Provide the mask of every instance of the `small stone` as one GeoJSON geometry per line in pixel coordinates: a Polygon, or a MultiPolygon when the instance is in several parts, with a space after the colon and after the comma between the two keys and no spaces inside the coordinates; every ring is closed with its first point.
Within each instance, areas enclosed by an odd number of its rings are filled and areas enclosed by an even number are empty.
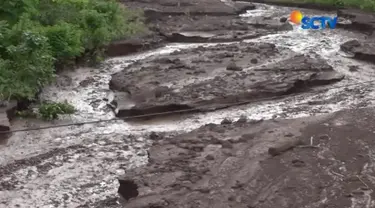
{"type": "Polygon", "coordinates": [[[238,141],[241,142],[247,142],[255,138],[255,135],[250,133],[248,134],[244,134],[240,137],[238,141]]]}
{"type": "Polygon", "coordinates": [[[291,137],[295,136],[291,133],[289,133],[284,136],[286,137],[291,137]]]}
{"type": "Polygon", "coordinates": [[[223,120],[222,120],[221,124],[225,125],[226,124],[231,124],[232,122],[230,119],[226,118],[223,120]]]}
{"type": "Polygon", "coordinates": [[[370,190],[370,188],[365,186],[362,186],[360,189],[364,191],[366,191],[370,190]]]}
{"type": "Polygon", "coordinates": [[[241,115],[241,116],[237,122],[238,123],[246,123],[247,121],[247,117],[245,115],[241,115]]]}
{"type": "Polygon", "coordinates": [[[354,65],[350,65],[349,67],[349,71],[354,72],[358,71],[358,69],[359,67],[354,65]]]}
{"type": "Polygon", "coordinates": [[[278,30],[283,31],[288,31],[293,30],[293,27],[290,23],[286,22],[285,23],[279,26],[278,30]]]}
{"type": "Polygon", "coordinates": [[[230,71],[242,71],[243,69],[241,67],[237,66],[235,62],[231,61],[233,62],[231,62],[227,65],[226,69],[230,71]]]}
{"type": "Polygon", "coordinates": [[[214,160],[215,159],[213,155],[210,154],[206,156],[205,159],[208,160],[214,160]]]}
{"type": "Polygon", "coordinates": [[[203,188],[198,190],[202,193],[209,193],[210,191],[211,190],[207,188],[203,188]]]}
{"type": "Polygon", "coordinates": [[[297,159],[293,160],[292,161],[292,165],[295,167],[304,167],[305,166],[305,162],[297,159]]]}
{"type": "Polygon", "coordinates": [[[145,156],[147,154],[144,152],[140,152],[136,155],[141,156],[145,156]]]}
{"type": "Polygon", "coordinates": [[[257,64],[258,62],[259,61],[255,58],[254,58],[249,61],[253,64],[257,64]]]}
{"type": "Polygon", "coordinates": [[[328,140],[331,138],[329,136],[325,134],[326,135],[320,135],[319,138],[321,140],[328,140]]]}
{"type": "Polygon", "coordinates": [[[287,21],[287,17],[281,17],[280,20],[280,22],[284,22],[283,23],[287,21]]]}
{"type": "Polygon", "coordinates": [[[364,192],[360,190],[356,190],[351,193],[354,195],[364,195],[364,192]]]}
{"type": "Polygon", "coordinates": [[[231,149],[233,146],[229,141],[223,141],[221,142],[222,148],[224,148],[231,149]]]}
{"type": "Polygon", "coordinates": [[[151,132],[149,136],[149,139],[153,140],[157,140],[160,139],[159,135],[155,132],[151,132]]]}

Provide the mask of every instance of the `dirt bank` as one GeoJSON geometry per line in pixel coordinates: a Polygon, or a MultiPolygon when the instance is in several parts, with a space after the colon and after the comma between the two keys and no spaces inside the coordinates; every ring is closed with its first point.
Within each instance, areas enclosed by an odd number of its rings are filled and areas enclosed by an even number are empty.
{"type": "Polygon", "coordinates": [[[9,131],[11,126],[10,122],[14,117],[16,112],[17,106],[17,102],[15,101],[8,102],[6,101],[1,101],[0,99],[0,144],[11,136],[12,135],[8,133],[6,134],[3,132],[9,131]]]}
{"type": "Polygon", "coordinates": [[[119,192],[126,198],[132,198],[124,205],[130,208],[163,207],[192,207],[196,208],[217,207],[243,207],[272,208],[279,207],[283,208],[298,207],[341,207],[368,208],[373,207],[373,191],[375,182],[372,176],[374,172],[373,166],[374,128],[374,109],[363,109],[361,110],[348,110],[325,116],[291,120],[254,122],[243,119],[233,123],[228,120],[223,121],[221,125],[207,125],[189,133],[183,134],[170,138],[154,135],[149,137],[155,141],[149,152],[149,164],[145,166],[127,173],[125,178],[121,178],[119,192]],[[279,147],[286,144],[294,148],[275,156],[269,155],[269,148],[279,147]],[[302,143],[295,143],[298,139],[302,143]]]}
{"type": "Polygon", "coordinates": [[[111,89],[117,92],[117,97],[115,101],[117,104],[118,116],[130,116],[169,111],[189,109],[210,110],[224,107],[240,102],[249,102],[267,98],[305,91],[312,87],[334,83],[341,80],[344,76],[337,73],[324,60],[311,58],[294,52],[286,48],[276,47],[272,44],[264,43],[233,43],[178,51],[168,55],[153,57],[131,64],[122,71],[113,75],[110,84],[111,89]]]}

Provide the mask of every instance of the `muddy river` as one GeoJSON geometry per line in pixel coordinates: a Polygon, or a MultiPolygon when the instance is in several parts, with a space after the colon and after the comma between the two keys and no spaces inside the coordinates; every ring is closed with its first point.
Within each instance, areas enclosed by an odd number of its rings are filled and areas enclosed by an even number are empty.
{"type": "MultiPolygon", "coordinates": [[[[354,60],[339,51],[340,44],[349,40],[364,38],[362,34],[337,29],[331,30],[302,30],[297,25],[291,30],[244,41],[247,42],[266,42],[314,57],[321,56],[337,71],[345,75],[345,79],[335,84],[311,92],[276,100],[249,104],[211,112],[190,114],[155,119],[142,122],[126,122],[121,120],[106,122],[16,133],[10,138],[6,145],[0,146],[0,188],[0,207],[8,208],[19,207],[25,208],[50,207],[107,207],[99,203],[117,197],[118,182],[117,177],[125,174],[127,169],[143,165],[147,162],[147,150],[152,143],[144,135],[154,132],[180,132],[193,130],[209,123],[220,123],[224,118],[238,119],[242,116],[252,119],[295,118],[334,112],[345,108],[364,107],[374,104],[375,92],[371,77],[375,77],[375,66],[354,60]],[[351,71],[349,66],[356,66],[359,70],[351,71]]],[[[43,90],[42,99],[54,101],[69,101],[79,110],[73,115],[64,117],[53,123],[57,124],[91,121],[115,118],[113,111],[107,106],[107,100],[112,100],[114,95],[108,86],[112,75],[135,61],[162,54],[168,54],[181,49],[211,45],[209,44],[182,44],[176,43],[150,51],[129,56],[108,59],[100,68],[83,68],[73,71],[67,71],[59,75],[57,83],[43,90]],[[90,77],[90,82],[84,85],[80,83],[90,77]]],[[[275,18],[289,14],[292,8],[263,5],[257,5],[257,9],[249,11],[241,16],[249,21],[256,21],[256,17],[266,17],[275,18]]],[[[37,121],[27,121],[25,127],[36,127],[50,124],[37,121]]],[[[316,12],[305,10],[307,14],[316,12]]]]}

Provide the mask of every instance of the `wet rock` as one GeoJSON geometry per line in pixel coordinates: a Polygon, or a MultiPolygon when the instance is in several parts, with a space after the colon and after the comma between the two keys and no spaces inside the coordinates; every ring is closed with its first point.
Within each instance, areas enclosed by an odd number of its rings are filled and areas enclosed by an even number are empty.
{"type": "Polygon", "coordinates": [[[292,165],[295,167],[304,167],[306,165],[304,161],[296,159],[294,160],[292,160],[292,165]]]}
{"type": "Polygon", "coordinates": [[[240,115],[242,116],[238,119],[237,123],[246,123],[248,119],[247,120],[247,116],[243,115],[240,115]]]}
{"type": "Polygon", "coordinates": [[[284,23],[278,27],[278,30],[281,31],[290,31],[294,29],[292,25],[288,22],[286,22],[284,23]]]}
{"type": "Polygon", "coordinates": [[[145,35],[139,36],[132,38],[127,39],[125,40],[121,40],[115,41],[109,44],[105,49],[105,54],[110,57],[121,56],[129,55],[130,54],[147,50],[162,46],[165,42],[165,38],[157,34],[147,34],[145,35]]]}
{"type": "Polygon", "coordinates": [[[237,66],[235,62],[231,62],[227,65],[226,69],[230,71],[242,71],[243,69],[241,67],[237,66]]]}
{"type": "Polygon", "coordinates": [[[230,119],[226,118],[222,120],[221,124],[225,124],[223,125],[227,124],[231,124],[232,122],[230,119]]]}
{"type": "Polygon", "coordinates": [[[221,142],[222,148],[230,149],[234,147],[233,146],[230,141],[224,140],[226,141],[223,141],[221,142]]]}
{"type": "Polygon", "coordinates": [[[359,67],[354,65],[350,65],[349,67],[349,71],[354,72],[358,71],[359,67]]]}
{"type": "Polygon", "coordinates": [[[247,12],[247,10],[253,10],[257,7],[254,4],[246,2],[235,2],[234,6],[236,10],[237,15],[238,14],[242,14],[247,12]]]}
{"type": "Polygon", "coordinates": [[[356,48],[361,46],[361,43],[357,40],[351,40],[346,42],[342,44],[341,43],[340,49],[345,52],[349,53],[353,51],[352,50],[356,48]]]}
{"type": "Polygon", "coordinates": [[[342,24],[338,23],[338,26],[346,29],[357,30],[362,32],[366,32],[370,34],[372,34],[375,29],[375,15],[372,13],[367,13],[363,11],[359,10],[349,9],[341,9],[343,10],[338,10],[338,17],[343,18],[350,20],[351,24],[342,24]]]}
{"type": "Polygon", "coordinates": [[[301,144],[302,143],[300,139],[299,138],[295,138],[280,144],[279,144],[276,146],[272,147],[268,149],[268,153],[272,156],[276,156],[281,154],[287,151],[292,149],[296,146],[301,144]]]}
{"type": "Polygon", "coordinates": [[[79,83],[81,87],[86,87],[90,85],[91,83],[95,82],[95,79],[93,77],[89,77],[79,83]]]}
{"type": "Polygon", "coordinates": [[[237,32],[237,34],[231,34],[223,33],[222,30],[218,31],[211,31],[212,30],[211,28],[209,32],[193,31],[185,31],[166,33],[162,35],[167,39],[165,40],[169,42],[186,43],[217,43],[231,41],[239,41],[247,39],[255,38],[261,36],[262,31],[258,31],[254,30],[250,32],[247,33],[237,32]]]}
{"type": "Polygon", "coordinates": [[[280,20],[280,22],[284,23],[285,22],[286,22],[288,18],[286,17],[281,17],[280,20]]]}
{"type": "Polygon", "coordinates": [[[299,92],[307,91],[316,86],[331,84],[342,80],[344,76],[335,71],[325,60],[312,58],[298,54],[286,48],[277,48],[274,44],[262,43],[235,43],[226,45],[218,45],[195,49],[184,49],[168,55],[162,55],[157,58],[153,57],[147,58],[140,62],[132,64],[127,67],[134,69],[130,71],[126,69],[113,75],[110,83],[110,87],[118,97],[125,99],[116,99],[118,103],[118,108],[117,116],[125,116],[142,115],[152,113],[183,111],[210,111],[215,109],[229,107],[232,103],[245,102],[251,102],[266,98],[299,92]],[[276,62],[266,62],[270,59],[277,59],[282,54],[288,54],[292,57],[276,62]],[[256,58],[258,67],[253,67],[251,71],[241,70],[252,65],[250,60],[256,58]],[[120,94],[122,93],[133,95],[130,100],[120,94]],[[238,73],[228,73],[228,69],[238,71],[238,73]],[[212,61],[218,57],[223,61],[217,62],[212,61]],[[207,60],[203,62],[195,62],[199,60],[207,60]],[[168,61],[164,58],[178,61],[168,61]],[[166,85],[170,87],[157,88],[166,85]],[[185,72],[191,72],[188,76],[185,72]]]}
{"type": "Polygon", "coordinates": [[[165,34],[166,38],[167,41],[172,42],[179,42],[198,43],[207,42],[210,40],[216,35],[214,34],[206,34],[200,33],[202,34],[196,33],[177,32],[174,32],[170,34],[165,34]]]}
{"type": "Polygon", "coordinates": [[[238,142],[247,142],[254,139],[255,137],[255,135],[250,133],[251,134],[244,134],[239,138],[238,142]]]}
{"type": "Polygon", "coordinates": [[[118,192],[120,196],[126,200],[137,197],[139,194],[138,190],[138,186],[134,181],[126,179],[120,179],[118,180],[120,185],[118,189],[118,192]]]}
{"type": "Polygon", "coordinates": [[[205,159],[208,160],[213,160],[216,158],[212,155],[210,154],[206,156],[205,159]]]}
{"type": "Polygon", "coordinates": [[[308,82],[311,85],[325,85],[330,84],[343,80],[345,77],[345,75],[341,74],[339,74],[333,71],[328,71],[330,72],[322,72],[315,74],[313,74],[310,78],[308,82]]]}
{"type": "Polygon", "coordinates": [[[350,53],[354,55],[354,59],[362,60],[368,62],[375,63],[375,40],[368,40],[365,42],[361,42],[357,40],[351,40],[342,44],[340,47],[341,50],[347,53],[350,53]]]}

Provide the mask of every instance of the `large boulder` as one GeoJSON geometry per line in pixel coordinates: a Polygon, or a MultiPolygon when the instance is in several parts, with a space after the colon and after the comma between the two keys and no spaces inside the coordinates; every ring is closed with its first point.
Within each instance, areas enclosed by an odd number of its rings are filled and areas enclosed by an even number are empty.
{"type": "Polygon", "coordinates": [[[371,193],[375,186],[374,181],[368,179],[367,173],[374,171],[368,164],[373,158],[367,151],[374,149],[375,125],[374,109],[352,109],[324,116],[282,120],[271,120],[260,122],[226,122],[217,125],[209,124],[193,131],[172,136],[156,139],[149,150],[149,164],[126,171],[126,175],[119,180],[120,185],[119,192],[123,199],[123,207],[130,208],[149,208],[153,207],[174,208],[206,208],[211,207],[260,208],[323,207],[338,208],[351,207],[354,201],[358,202],[357,207],[365,207],[371,193]]]}
{"type": "Polygon", "coordinates": [[[338,23],[338,26],[341,27],[348,29],[356,30],[368,33],[368,34],[372,34],[375,29],[375,15],[372,13],[367,13],[363,11],[359,10],[347,9],[343,9],[338,11],[338,17],[346,19],[350,21],[349,24],[345,23],[345,24],[338,23]]]}
{"type": "Polygon", "coordinates": [[[111,89],[118,92],[128,92],[131,96],[126,99],[119,100],[117,106],[127,106],[118,109],[118,116],[131,116],[155,113],[192,109],[201,111],[212,110],[229,106],[238,103],[254,102],[263,99],[269,99],[296,92],[306,91],[313,87],[332,83],[342,80],[344,76],[334,71],[332,67],[323,60],[300,55],[286,48],[277,48],[274,44],[262,43],[248,43],[223,44],[215,46],[181,50],[168,55],[148,58],[130,65],[123,70],[113,75],[110,84],[111,89]],[[227,70],[228,65],[234,64],[243,70],[227,70]]]}
{"type": "Polygon", "coordinates": [[[351,40],[344,43],[340,46],[340,49],[344,52],[349,53],[354,56],[352,57],[355,59],[361,60],[373,63],[375,63],[375,39],[367,39],[366,42],[361,42],[357,40],[351,40]]]}

